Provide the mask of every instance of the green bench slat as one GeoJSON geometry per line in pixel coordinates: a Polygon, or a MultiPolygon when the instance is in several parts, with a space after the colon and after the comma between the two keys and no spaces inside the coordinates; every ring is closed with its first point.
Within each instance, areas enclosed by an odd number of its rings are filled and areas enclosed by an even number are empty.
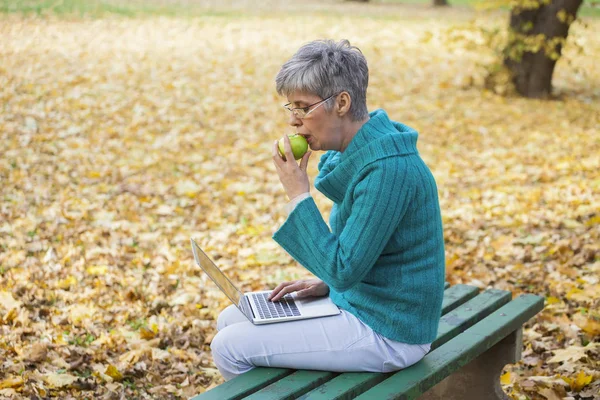
{"type": "Polygon", "coordinates": [[[297,399],[302,400],[315,400],[330,399],[341,400],[352,399],[391,376],[391,373],[386,374],[380,373],[358,372],[351,372],[341,374],[333,379],[318,387],[297,399]]]}
{"type": "Polygon", "coordinates": [[[475,325],[429,354],[420,362],[405,370],[400,371],[373,388],[358,396],[356,400],[390,400],[394,399],[407,400],[415,399],[439,382],[471,361],[514,331],[518,329],[533,316],[543,309],[544,299],[538,296],[527,294],[521,296],[502,307],[475,325]]]}
{"type": "MultiPolygon", "coordinates": [[[[312,371],[275,368],[256,368],[246,373],[191,399],[194,400],[230,400],[243,398],[264,400],[269,399],[278,400],[299,398],[304,399],[350,399],[362,393],[371,393],[382,385],[376,385],[391,376],[395,379],[401,373],[415,369],[419,364],[426,363],[424,360],[409,369],[395,373],[384,374],[378,373],[345,373],[341,374],[325,371],[312,371]]],[[[476,287],[465,285],[455,285],[445,290],[441,317],[437,338],[432,345],[432,351],[438,347],[443,348],[448,341],[454,342],[454,337],[466,329],[474,325],[491,312],[510,301],[511,296],[510,292],[493,289],[485,291],[478,296],[476,287]]],[[[402,394],[397,390],[392,388],[390,392],[393,396],[402,394]]],[[[424,359],[430,359],[436,353],[430,353],[424,359]]],[[[540,299],[543,308],[543,299],[536,296],[531,296],[540,299]]],[[[389,398],[414,398],[401,396],[389,398]]],[[[436,377],[436,370],[431,374],[436,377]]],[[[525,319],[526,321],[538,311],[525,319]]],[[[436,382],[424,390],[433,386],[436,382]]]]}
{"type": "MultiPolygon", "coordinates": [[[[436,339],[432,344],[432,351],[445,343],[463,331],[480,321],[492,312],[509,302],[512,296],[510,292],[495,289],[491,289],[484,292],[455,309],[441,318],[436,339]]],[[[392,374],[370,373],[343,373],[300,398],[304,400],[323,400],[328,399],[342,400],[351,399],[390,376],[392,374]]]]}
{"type": "Polygon", "coordinates": [[[461,284],[457,284],[445,290],[442,305],[442,315],[444,315],[448,312],[454,309],[477,295],[479,291],[477,287],[461,284]]]}
{"type": "Polygon", "coordinates": [[[292,374],[295,370],[291,369],[275,368],[255,368],[208,391],[202,394],[195,396],[190,400],[236,400],[241,399],[256,391],[261,389],[278,380],[288,375],[292,374]]]}
{"type": "Polygon", "coordinates": [[[467,329],[479,322],[493,312],[511,301],[512,295],[510,292],[496,289],[490,289],[485,291],[453,310],[443,316],[440,320],[437,338],[432,344],[431,352],[467,329]]]}
{"type": "Polygon", "coordinates": [[[323,371],[298,370],[298,371],[264,388],[245,398],[248,400],[289,400],[294,399],[338,375],[338,373],[323,371]]]}

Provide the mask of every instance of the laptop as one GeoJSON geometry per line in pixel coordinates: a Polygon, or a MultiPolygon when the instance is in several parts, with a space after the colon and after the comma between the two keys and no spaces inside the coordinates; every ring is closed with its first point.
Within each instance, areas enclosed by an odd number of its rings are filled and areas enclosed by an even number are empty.
{"type": "Polygon", "coordinates": [[[191,243],[195,261],[241,312],[247,317],[249,321],[257,325],[305,319],[339,314],[340,310],[331,300],[328,296],[316,297],[297,298],[295,293],[287,294],[278,301],[272,302],[267,299],[271,291],[260,291],[245,293],[241,293],[192,238],[191,243]]]}

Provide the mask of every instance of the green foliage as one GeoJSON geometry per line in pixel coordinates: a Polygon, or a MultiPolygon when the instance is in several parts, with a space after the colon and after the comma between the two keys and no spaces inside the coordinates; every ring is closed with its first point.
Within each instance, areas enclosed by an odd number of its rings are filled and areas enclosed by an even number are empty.
{"type": "Polygon", "coordinates": [[[535,10],[543,6],[551,4],[552,0],[513,0],[509,2],[512,10],[516,11],[535,10]]]}
{"type": "Polygon", "coordinates": [[[560,57],[559,49],[566,43],[566,39],[561,37],[551,37],[549,38],[542,34],[531,35],[525,34],[511,30],[508,31],[508,41],[506,46],[503,51],[503,55],[507,58],[516,61],[520,61],[525,53],[536,53],[543,51],[547,57],[557,61],[560,57]]]}
{"type": "Polygon", "coordinates": [[[39,15],[51,13],[60,14],[92,15],[99,16],[106,13],[119,14],[129,16],[135,15],[131,7],[114,5],[101,1],[61,0],[62,1],[49,0],[36,0],[32,1],[24,0],[0,0],[0,11],[7,13],[14,13],[35,14],[39,15]]]}
{"type": "Polygon", "coordinates": [[[139,330],[140,328],[147,325],[147,321],[143,318],[137,318],[139,319],[130,320],[127,322],[131,329],[135,331],[139,330]]]}
{"type": "Polygon", "coordinates": [[[235,15],[235,11],[227,11],[215,12],[203,7],[201,3],[192,3],[182,0],[173,1],[153,0],[121,1],[113,0],[0,0],[0,13],[17,13],[22,14],[72,16],[99,18],[109,15],[117,15],[127,17],[152,16],[168,16],[177,17],[215,15],[235,15]]]}

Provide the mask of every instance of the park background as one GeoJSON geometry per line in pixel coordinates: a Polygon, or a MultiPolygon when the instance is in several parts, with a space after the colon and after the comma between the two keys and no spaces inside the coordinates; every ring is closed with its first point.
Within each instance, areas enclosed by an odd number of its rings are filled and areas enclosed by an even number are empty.
{"type": "MultiPolygon", "coordinates": [[[[584,1],[554,72],[552,97],[534,100],[519,95],[500,72],[493,75],[508,26],[509,12],[505,5],[456,0],[448,7],[432,7],[429,2],[389,1],[354,3],[340,1],[50,0],[0,0],[0,398],[186,398],[222,382],[209,352],[217,315],[229,302],[194,264],[188,238],[193,237],[244,291],[274,287],[278,282],[310,276],[270,239],[284,219],[286,199],[271,161],[271,143],[292,130],[273,81],[281,64],[307,41],[324,38],[348,39],[365,53],[370,69],[368,109],[385,108],[392,118],[419,130],[418,148],[437,180],[445,230],[448,281],[545,296],[546,308],[525,326],[523,361],[507,366],[500,381],[512,399],[598,399],[600,390],[600,252],[600,11],[596,3],[584,1]]],[[[319,207],[327,217],[331,204],[313,189],[319,207]]],[[[313,154],[308,175],[314,178],[319,154],[313,154]]]]}

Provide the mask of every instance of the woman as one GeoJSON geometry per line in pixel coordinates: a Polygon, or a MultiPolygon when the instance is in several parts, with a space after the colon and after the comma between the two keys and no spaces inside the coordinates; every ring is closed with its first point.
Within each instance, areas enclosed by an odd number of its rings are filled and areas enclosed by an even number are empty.
{"type": "Polygon", "coordinates": [[[230,379],[257,366],[281,367],[316,370],[389,372],[407,367],[420,360],[430,349],[430,344],[436,337],[441,310],[445,274],[442,224],[435,180],[416,149],[417,132],[408,126],[390,120],[382,109],[368,113],[366,103],[368,76],[367,62],[361,52],[347,41],[335,42],[329,40],[308,43],[283,65],[276,78],[277,93],[287,97],[291,126],[307,139],[311,150],[326,150],[319,163],[315,187],[333,201],[328,228],[309,192],[309,180],[306,171],[311,152],[304,155],[299,164],[294,161],[289,140],[285,138],[285,159],[279,155],[276,141],[273,145],[273,160],[281,182],[290,200],[288,218],[273,237],[290,255],[318,278],[284,283],[277,286],[270,295],[271,301],[277,301],[287,293],[296,292],[298,296],[329,296],[342,311],[339,315],[305,320],[254,326],[233,305],[223,311],[217,321],[218,332],[211,345],[215,363],[225,379],[230,379]]]}

